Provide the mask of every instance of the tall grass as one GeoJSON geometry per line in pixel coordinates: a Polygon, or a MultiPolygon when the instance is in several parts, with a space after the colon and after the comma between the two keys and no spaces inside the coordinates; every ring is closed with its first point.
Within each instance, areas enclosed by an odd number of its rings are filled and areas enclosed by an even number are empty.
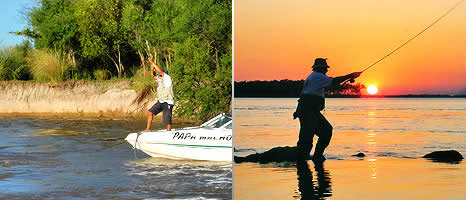
{"type": "Polygon", "coordinates": [[[63,81],[67,79],[72,65],[71,59],[65,55],[61,53],[49,50],[34,49],[31,52],[29,57],[27,58],[34,80],[42,82],[49,81],[56,82],[63,81]]]}
{"type": "Polygon", "coordinates": [[[132,73],[134,74],[131,78],[131,79],[133,82],[132,88],[136,90],[137,91],[145,90],[146,89],[150,86],[154,87],[154,80],[150,74],[152,72],[146,69],[146,71],[145,72],[143,68],[138,68],[134,67],[135,71],[132,73]]]}
{"type": "Polygon", "coordinates": [[[28,71],[26,58],[28,53],[32,47],[31,43],[29,41],[25,41],[19,45],[13,46],[8,46],[0,48],[0,80],[26,80],[30,78],[29,69],[28,71]]]}
{"type": "Polygon", "coordinates": [[[154,97],[156,93],[156,89],[154,84],[154,80],[151,75],[150,76],[151,71],[145,70],[142,68],[133,68],[137,70],[135,70],[134,75],[131,79],[132,79],[133,83],[131,87],[138,92],[137,97],[133,100],[132,104],[133,104],[137,105],[138,109],[138,110],[143,110],[147,107],[149,102],[154,99],[154,97]]]}

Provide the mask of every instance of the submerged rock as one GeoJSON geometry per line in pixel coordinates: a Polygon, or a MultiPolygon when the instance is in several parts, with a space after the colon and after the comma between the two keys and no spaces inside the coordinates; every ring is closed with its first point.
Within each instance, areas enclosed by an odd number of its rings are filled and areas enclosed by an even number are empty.
{"type": "Polygon", "coordinates": [[[297,148],[296,146],[292,147],[287,146],[285,147],[276,147],[269,150],[263,153],[258,153],[249,155],[245,157],[239,157],[235,156],[233,160],[237,163],[246,162],[255,162],[264,163],[275,162],[296,161],[297,159],[297,148]]]}
{"type": "Polygon", "coordinates": [[[360,157],[361,158],[366,156],[364,153],[361,152],[359,153],[351,156],[357,157],[360,157]]]}
{"type": "Polygon", "coordinates": [[[424,155],[423,158],[431,159],[431,160],[439,162],[456,162],[461,161],[464,159],[463,157],[458,151],[454,150],[450,150],[446,151],[435,151],[431,153],[424,155]]]}

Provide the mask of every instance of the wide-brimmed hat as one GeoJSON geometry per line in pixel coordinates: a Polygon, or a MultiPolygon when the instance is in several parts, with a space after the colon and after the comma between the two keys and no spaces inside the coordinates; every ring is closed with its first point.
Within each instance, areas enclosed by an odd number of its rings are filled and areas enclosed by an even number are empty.
{"type": "Polygon", "coordinates": [[[326,68],[330,68],[330,65],[329,67],[326,61],[328,59],[324,58],[316,58],[313,66],[311,67],[314,68],[321,68],[325,67],[326,68]]]}

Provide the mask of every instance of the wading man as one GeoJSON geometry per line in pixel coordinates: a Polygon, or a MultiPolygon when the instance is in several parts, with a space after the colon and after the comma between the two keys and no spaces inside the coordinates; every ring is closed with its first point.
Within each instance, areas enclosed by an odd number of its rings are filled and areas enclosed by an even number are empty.
{"type": "Polygon", "coordinates": [[[325,161],[325,157],[323,155],[325,148],[329,145],[332,135],[332,127],[326,118],[319,112],[324,109],[325,105],[324,88],[338,85],[345,81],[354,79],[360,76],[361,72],[356,72],[343,76],[333,78],[326,75],[329,67],[327,64],[326,59],[321,58],[317,58],[312,68],[313,72],[308,76],[304,82],[303,88],[296,111],[293,115],[294,118],[299,117],[300,125],[299,139],[297,143],[298,151],[298,160],[304,160],[308,158],[313,145],[313,138],[315,133],[319,137],[315,149],[312,159],[316,164],[325,161]]]}
{"type": "Polygon", "coordinates": [[[163,121],[167,126],[167,130],[171,130],[172,122],[172,111],[174,106],[175,100],[174,102],[173,83],[172,78],[168,75],[168,71],[159,67],[150,57],[149,59],[151,66],[151,74],[154,79],[156,79],[157,85],[157,103],[152,106],[148,111],[147,118],[147,126],[145,131],[150,131],[151,127],[151,123],[154,115],[156,115],[163,111],[163,121]],[[159,73],[157,76],[155,72],[159,73]]]}

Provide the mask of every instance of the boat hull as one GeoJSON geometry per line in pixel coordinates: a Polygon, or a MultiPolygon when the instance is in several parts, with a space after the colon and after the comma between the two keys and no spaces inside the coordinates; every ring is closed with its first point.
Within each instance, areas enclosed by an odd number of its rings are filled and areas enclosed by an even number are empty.
{"type": "Polygon", "coordinates": [[[212,161],[232,161],[232,133],[231,129],[223,129],[190,128],[178,130],[146,132],[136,133],[131,133],[124,139],[134,147],[153,157],[161,157],[173,159],[211,160],[212,161]]]}

